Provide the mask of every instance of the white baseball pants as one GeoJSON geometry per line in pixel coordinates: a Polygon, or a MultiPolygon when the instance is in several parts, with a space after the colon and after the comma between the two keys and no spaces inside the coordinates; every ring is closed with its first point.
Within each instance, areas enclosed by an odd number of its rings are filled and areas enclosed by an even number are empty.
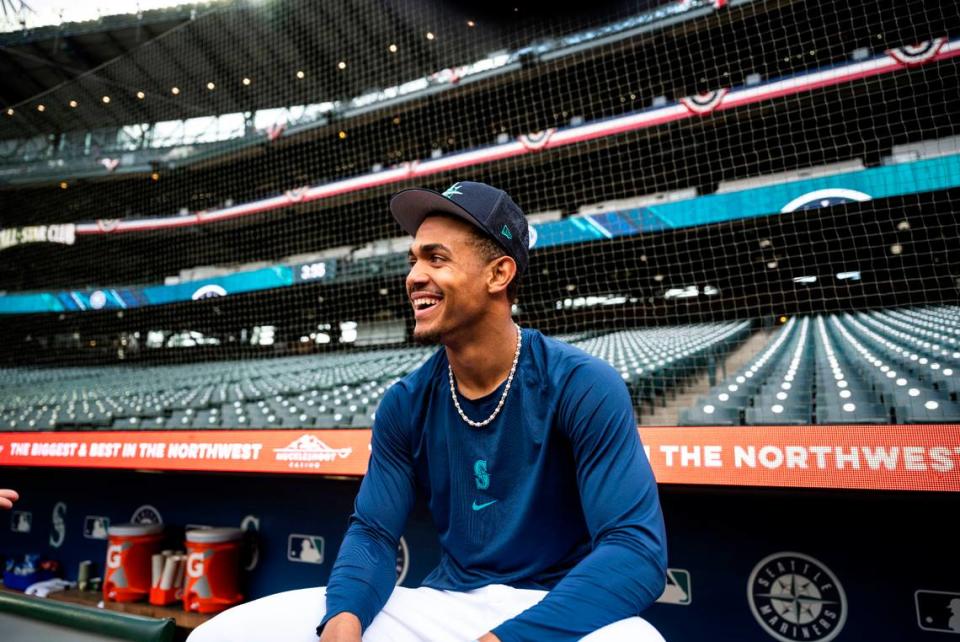
{"type": "MultiPolygon", "coordinates": [[[[444,591],[423,587],[415,589],[396,587],[384,607],[364,633],[362,642],[467,642],[475,640],[501,623],[516,616],[545,597],[546,591],[518,589],[503,585],[492,585],[466,592],[444,591]]],[[[314,630],[325,614],[325,586],[277,593],[224,611],[194,630],[187,642],[318,642],[314,630]]],[[[665,642],[653,626],[640,617],[631,617],[604,627],[581,639],[585,642],[665,642]]]]}

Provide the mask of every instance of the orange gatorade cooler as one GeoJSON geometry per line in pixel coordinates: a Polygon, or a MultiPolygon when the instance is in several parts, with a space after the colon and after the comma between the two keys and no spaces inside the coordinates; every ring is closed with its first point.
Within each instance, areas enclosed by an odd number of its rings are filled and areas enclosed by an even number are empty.
{"type": "Polygon", "coordinates": [[[212,613],[224,610],[242,601],[243,597],[239,591],[240,559],[243,531],[237,528],[212,528],[186,531],[187,562],[186,579],[183,596],[185,610],[203,613],[212,613]]]}
{"type": "Polygon", "coordinates": [[[160,550],[163,538],[163,524],[119,524],[110,526],[108,532],[109,539],[103,588],[104,599],[119,602],[133,602],[146,598],[151,588],[151,559],[153,554],[160,550]]]}

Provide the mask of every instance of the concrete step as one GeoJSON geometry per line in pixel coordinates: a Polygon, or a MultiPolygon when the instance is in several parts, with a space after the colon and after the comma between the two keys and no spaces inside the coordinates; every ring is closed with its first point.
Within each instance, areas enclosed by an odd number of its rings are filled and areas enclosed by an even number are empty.
{"type": "MultiPolygon", "coordinates": [[[[661,407],[659,398],[653,412],[646,406],[638,422],[640,426],[674,426],[678,425],[680,410],[692,406],[702,396],[709,392],[710,386],[708,373],[703,372],[690,382],[684,390],[673,398],[668,395],[666,405],[661,407]]],[[[729,354],[724,361],[726,374],[731,375],[746,364],[766,346],[772,335],[773,331],[757,330],[748,339],[729,354]]],[[[721,381],[723,369],[718,368],[717,381],[721,381]]]]}

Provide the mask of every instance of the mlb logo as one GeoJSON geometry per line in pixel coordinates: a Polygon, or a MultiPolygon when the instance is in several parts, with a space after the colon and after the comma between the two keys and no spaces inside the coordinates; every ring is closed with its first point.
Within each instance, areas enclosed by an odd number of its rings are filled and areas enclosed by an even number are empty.
{"type": "Polygon", "coordinates": [[[30,533],[32,525],[32,512],[26,511],[14,511],[11,515],[11,531],[19,533],[30,533]]]}
{"type": "Polygon", "coordinates": [[[691,578],[689,570],[679,569],[667,568],[666,586],[663,593],[656,601],[659,603],[679,605],[689,605],[692,601],[691,578]]]}
{"type": "Polygon", "coordinates": [[[916,590],[915,595],[915,603],[919,628],[926,631],[960,634],[960,592],[949,592],[925,590],[916,590]]]}
{"type": "Polygon", "coordinates": [[[288,551],[287,556],[289,561],[296,562],[316,564],[322,564],[324,560],[324,538],[321,536],[305,534],[290,534],[288,538],[288,551]]]}
{"type": "Polygon", "coordinates": [[[110,521],[109,517],[92,515],[86,515],[84,522],[83,537],[90,539],[104,540],[108,539],[108,530],[110,525],[110,521]]]}

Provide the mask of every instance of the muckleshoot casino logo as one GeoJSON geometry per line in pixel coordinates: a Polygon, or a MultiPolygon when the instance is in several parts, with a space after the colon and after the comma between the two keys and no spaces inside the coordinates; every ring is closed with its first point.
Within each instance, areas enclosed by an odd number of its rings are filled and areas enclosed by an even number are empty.
{"type": "Polygon", "coordinates": [[[843,628],[847,615],[847,602],[843,588],[836,576],[823,564],[810,556],[794,552],[781,552],[766,557],[754,567],[747,584],[747,596],[752,613],[760,625],[771,637],[782,642],[827,642],[834,639],[843,628]]]}

